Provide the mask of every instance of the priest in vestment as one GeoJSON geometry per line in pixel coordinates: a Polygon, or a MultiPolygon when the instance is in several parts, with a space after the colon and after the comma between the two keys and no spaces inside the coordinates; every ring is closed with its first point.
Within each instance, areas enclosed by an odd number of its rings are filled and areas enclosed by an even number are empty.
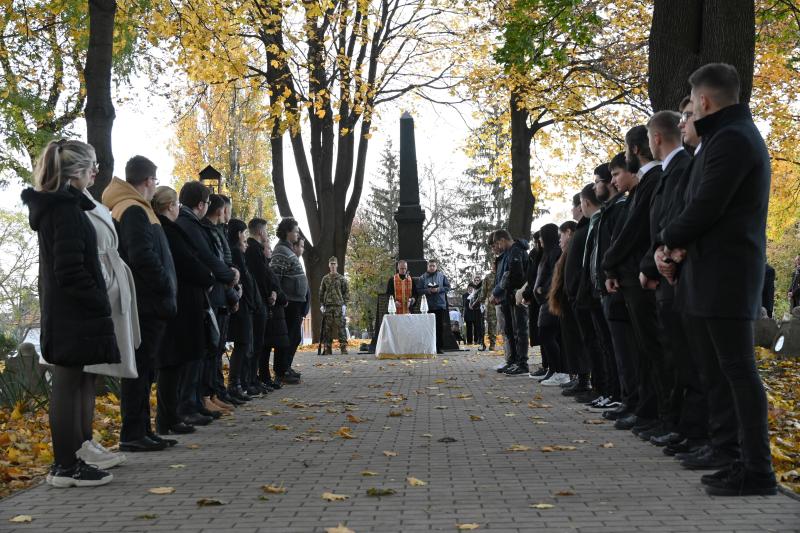
{"type": "Polygon", "coordinates": [[[404,260],[397,261],[397,273],[388,279],[386,294],[393,297],[395,301],[397,314],[408,314],[415,302],[417,297],[417,288],[412,277],[408,272],[407,262],[404,260]]]}

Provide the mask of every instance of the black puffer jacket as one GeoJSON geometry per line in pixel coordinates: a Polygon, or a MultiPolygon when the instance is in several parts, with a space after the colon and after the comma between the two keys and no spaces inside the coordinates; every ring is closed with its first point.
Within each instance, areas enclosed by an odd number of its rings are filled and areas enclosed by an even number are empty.
{"type": "Polygon", "coordinates": [[[559,246],[558,227],[554,224],[547,224],[542,227],[540,231],[543,248],[543,254],[538,267],[538,272],[536,282],[534,289],[534,296],[536,300],[540,305],[539,318],[539,327],[546,326],[556,325],[557,319],[549,310],[547,297],[550,287],[556,264],[561,255],[561,250],[559,246]]]}
{"type": "Polygon", "coordinates": [[[114,332],[110,304],[97,253],[97,240],[93,226],[83,211],[94,209],[94,204],[77,189],[70,187],[56,192],[39,192],[29,188],[23,191],[21,197],[29,209],[29,222],[32,229],[38,233],[39,249],[39,290],[41,314],[41,345],[42,355],[48,363],[64,366],[79,366],[104,363],[120,363],[120,355],[114,332]]]}

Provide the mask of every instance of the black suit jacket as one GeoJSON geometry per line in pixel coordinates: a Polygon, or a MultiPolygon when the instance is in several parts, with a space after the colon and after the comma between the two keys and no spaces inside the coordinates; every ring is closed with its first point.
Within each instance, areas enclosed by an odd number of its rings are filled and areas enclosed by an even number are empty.
{"type": "Polygon", "coordinates": [[[683,194],[686,183],[681,181],[691,164],[691,157],[685,150],[681,150],[670,161],[666,170],[662,174],[652,197],[650,207],[650,229],[651,249],[642,257],[639,270],[651,279],[660,281],[657,293],[657,299],[671,299],[674,295],[674,289],[658,272],[653,256],[653,250],[658,239],[658,235],[670,221],[680,213],[683,203],[683,194]],[[673,202],[679,202],[681,207],[676,214],[673,202]]]}
{"type": "Polygon", "coordinates": [[[634,191],[629,197],[626,206],[625,219],[620,221],[615,229],[611,246],[606,252],[602,264],[608,278],[616,278],[622,284],[628,286],[639,286],[640,260],[651,250],[650,223],[650,210],[651,198],[658,185],[662,173],[660,165],[656,165],[647,171],[634,191]]]}
{"type": "Polygon", "coordinates": [[[770,186],[770,164],[768,151],[746,104],[735,104],[696,121],[695,127],[702,140],[701,150],[695,157],[685,208],[661,233],[659,240],[671,248],[686,248],[688,253],[682,267],[676,293],[676,302],[685,313],[698,317],[754,320],[759,316],[764,278],[766,238],[765,232],[770,186]]]}

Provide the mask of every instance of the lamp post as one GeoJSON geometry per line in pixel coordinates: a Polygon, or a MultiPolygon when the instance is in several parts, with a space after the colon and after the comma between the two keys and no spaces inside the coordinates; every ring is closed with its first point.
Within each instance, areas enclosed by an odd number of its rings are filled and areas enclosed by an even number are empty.
{"type": "Polygon", "coordinates": [[[204,185],[210,188],[212,193],[221,194],[221,188],[222,176],[220,172],[210,165],[208,165],[199,172],[199,181],[204,185]]]}

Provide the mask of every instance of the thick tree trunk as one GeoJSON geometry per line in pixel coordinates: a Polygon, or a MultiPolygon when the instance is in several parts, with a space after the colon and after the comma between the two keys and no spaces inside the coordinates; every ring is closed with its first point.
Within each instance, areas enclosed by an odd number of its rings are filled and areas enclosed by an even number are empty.
{"type": "Polygon", "coordinates": [[[114,166],[114,159],[112,149],[112,130],[115,117],[115,112],[111,96],[111,84],[114,23],[117,4],[115,0],[89,0],[89,42],[84,73],[86,85],[86,100],[85,115],[87,130],[87,142],[94,147],[99,165],[99,172],[95,179],[95,183],[91,190],[94,197],[99,199],[112,177],[114,166]]]}
{"type": "Polygon", "coordinates": [[[676,109],[681,99],[689,93],[688,77],[698,67],[711,62],[724,62],[735,66],[741,78],[741,101],[748,102],[752,91],[755,47],[755,17],[754,0],[655,0],[649,45],[649,70],[648,89],[653,110],[676,109]]]}
{"type": "Polygon", "coordinates": [[[531,138],[530,129],[527,124],[528,116],[527,110],[518,106],[519,95],[513,90],[510,98],[511,114],[511,123],[512,181],[511,204],[508,223],[508,230],[514,238],[520,238],[529,239],[535,200],[532,193],[531,184],[530,159],[530,144],[531,138]]]}

